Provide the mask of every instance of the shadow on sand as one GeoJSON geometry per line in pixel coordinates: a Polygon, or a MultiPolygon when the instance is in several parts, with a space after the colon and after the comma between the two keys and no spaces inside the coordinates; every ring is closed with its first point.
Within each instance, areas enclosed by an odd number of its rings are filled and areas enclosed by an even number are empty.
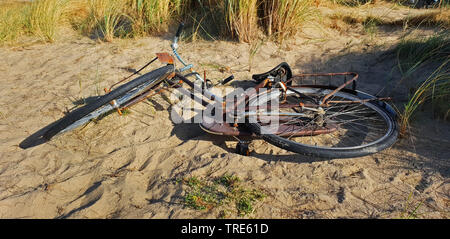
{"type": "MultiPolygon", "coordinates": [[[[19,145],[20,148],[25,149],[37,146],[45,143],[49,141],[42,136],[51,128],[62,120],[62,118],[40,129],[22,141],[19,145]]],[[[82,99],[78,99],[72,101],[73,105],[73,107],[63,114],[67,115],[70,112],[75,111],[77,107],[86,104],[93,102],[98,99],[99,96],[93,96],[82,99]]],[[[106,116],[104,115],[105,116],[100,116],[100,118],[106,116]]]]}

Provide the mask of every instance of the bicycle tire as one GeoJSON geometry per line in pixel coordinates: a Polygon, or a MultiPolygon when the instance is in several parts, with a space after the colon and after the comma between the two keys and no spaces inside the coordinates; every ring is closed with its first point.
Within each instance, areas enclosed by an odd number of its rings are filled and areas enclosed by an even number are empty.
{"type": "MultiPolygon", "coordinates": [[[[389,126],[390,127],[380,140],[366,146],[346,148],[337,148],[314,146],[297,142],[275,134],[261,134],[261,129],[262,125],[259,123],[253,123],[247,122],[246,124],[251,131],[259,136],[264,140],[280,148],[296,153],[309,156],[324,158],[347,158],[360,157],[379,152],[393,145],[398,137],[398,127],[395,118],[396,118],[395,113],[390,106],[383,102],[376,101],[366,102],[365,104],[379,112],[389,126]]],[[[341,95],[352,95],[352,97],[357,98],[363,97],[369,99],[370,95],[360,92],[359,96],[348,93],[340,92],[341,95]]],[[[331,92],[330,89],[327,93],[331,92]]]]}
{"type": "Polygon", "coordinates": [[[94,102],[90,103],[71,112],[66,115],[62,118],[54,125],[46,131],[43,135],[43,139],[49,140],[53,137],[79,120],[98,109],[130,91],[139,86],[147,82],[151,81],[148,87],[152,87],[162,81],[165,74],[174,70],[174,65],[167,65],[157,69],[140,76],[133,80],[127,83],[122,85],[110,92],[100,97],[94,102]]]}

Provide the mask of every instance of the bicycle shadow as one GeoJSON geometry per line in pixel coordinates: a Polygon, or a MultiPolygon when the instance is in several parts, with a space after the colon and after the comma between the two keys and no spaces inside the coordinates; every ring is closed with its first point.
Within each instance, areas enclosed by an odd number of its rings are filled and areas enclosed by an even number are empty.
{"type": "MultiPolygon", "coordinates": [[[[231,136],[225,135],[215,135],[204,131],[199,125],[199,123],[174,123],[174,126],[171,132],[171,136],[175,136],[184,142],[189,142],[187,141],[194,140],[207,141],[212,143],[212,144],[221,148],[229,153],[239,155],[236,151],[235,147],[227,145],[226,141],[227,142],[233,141],[237,142],[237,139],[231,136]]],[[[321,158],[301,155],[299,154],[290,153],[286,151],[287,155],[278,155],[258,153],[254,151],[249,154],[249,156],[258,158],[265,161],[270,162],[282,161],[286,162],[307,163],[326,161],[333,160],[329,158],[321,158]]],[[[261,138],[248,136],[244,137],[240,136],[239,139],[244,141],[261,140],[261,138]]],[[[193,117],[184,122],[190,121],[193,122],[193,117]]],[[[202,114],[200,110],[195,113],[202,114]]],[[[181,117],[177,115],[171,117],[181,117]]],[[[177,112],[172,111],[173,114],[177,112]]]]}
{"type": "MultiPolygon", "coordinates": [[[[20,143],[19,142],[19,147],[22,149],[26,149],[34,147],[45,143],[49,141],[49,140],[44,138],[43,135],[51,128],[62,120],[62,118],[61,118],[42,128],[37,131],[26,138],[20,143]]],[[[72,108],[66,110],[64,113],[66,115],[71,112],[76,111],[77,107],[81,105],[86,104],[93,102],[97,100],[99,96],[91,96],[89,97],[77,99],[71,99],[73,106],[72,108]]],[[[100,119],[106,116],[107,115],[102,115],[100,119]]]]}
{"type": "Polygon", "coordinates": [[[42,137],[48,129],[49,129],[59,122],[61,120],[58,120],[42,128],[26,138],[19,144],[19,147],[22,149],[26,149],[40,145],[45,143],[50,141],[42,137]]]}

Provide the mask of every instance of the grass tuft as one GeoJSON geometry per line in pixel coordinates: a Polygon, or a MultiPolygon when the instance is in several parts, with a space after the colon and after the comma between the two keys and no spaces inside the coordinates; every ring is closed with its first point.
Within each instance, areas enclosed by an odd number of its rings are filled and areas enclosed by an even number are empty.
{"type": "Polygon", "coordinates": [[[417,70],[421,66],[429,62],[441,62],[448,58],[450,54],[450,31],[442,31],[427,37],[422,38],[414,37],[405,37],[399,44],[396,49],[397,53],[398,63],[398,67],[404,77],[411,75],[411,73],[417,70]]]}
{"type": "Polygon", "coordinates": [[[10,6],[1,6],[0,11],[0,46],[8,42],[13,42],[24,33],[24,27],[26,23],[26,18],[24,13],[25,9],[22,5],[14,5],[10,6]]]}
{"type": "Polygon", "coordinates": [[[433,115],[445,120],[449,120],[450,106],[448,103],[450,100],[450,31],[441,31],[432,36],[424,37],[410,37],[406,38],[400,42],[396,49],[398,62],[398,67],[403,77],[400,82],[407,80],[411,80],[413,73],[418,72],[423,66],[431,63],[439,65],[430,75],[415,88],[410,97],[403,110],[399,115],[400,135],[406,135],[414,115],[419,108],[430,103],[433,115]]]}
{"type": "Polygon", "coordinates": [[[257,24],[258,20],[257,15],[257,0],[225,0],[225,11],[226,21],[230,30],[231,36],[237,38],[241,42],[246,42],[248,43],[253,41],[257,35],[257,24]]]}
{"type": "Polygon", "coordinates": [[[61,22],[63,13],[68,2],[68,0],[39,0],[32,2],[27,15],[26,23],[26,27],[30,33],[39,37],[44,41],[49,42],[53,42],[55,39],[58,26],[61,22]]]}
{"type": "Polygon", "coordinates": [[[230,213],[234,212],[239,216],[245,216],[255,212],[255,203],[264,199],[267,196],[259,190],[247,188],[241,185],[241,179],[237,176],[225,173],[226,174],[211,180],[194,177],[187,178],[182,180],[184,185],[188,186],[187,190],[184,196],[184,203],[186,206],[196,210],[211,210],[215,208],[221,209],[218,216],[222,218],[230,216],[230,213]]]}
{"type": "Polygon", "coordinates": [[[233,187],[237,185],[240,181],[240,178],[234,175],[228,174],[224,174],[224,175],[218,178],[217,178],[216,182],[226,187],[233,187]]]}
{"type": "Polygon", "coordinates": [[[408,197],[405,203],[405,205],[403,211],[401,212],[400,219],[418,219],[420,215],[418,213],[419,209],[423,206],[423,201],[421,201],[415,205],[412,199],[413,193],[411,192],[408,197]]]}
{"type": "Polygon", "coordinates": [[[111,42],[115,37],[125,37],[129,35],[130,31],[130,19],[124,12],[125,2],[120,0],[89,0],[89,11],[87,18],[82,26],[83,32],[92,36],[96,38],[101,39],[107,42],[111,42]]]}
{"type": "Polygon", "coordinates": [[[427,103],[431,102],[433,111],[435,115],[440,116],[445,120],[449,120],[450,108],[449,101],[450,103],[450,59],[448,59],[440,65],[417,89],[412,95],[409,100],[404,106],[404,111],[399,115],[400,135],[406,135],[410,127],[410,123],[417,109],[427,103]]]}
{"type": "Polygon", "coordinates": [[[276,40],[281,43],[285,39],[289,37],[294,36],[308,17],[310,17],[314,11],[312,7],[314,1],[310,0],[262,0],[263,7],[264,17],[262,18],[264,25],[266,31],[269,36],[275,37],[276,40]]]}
{"type": "Polygon", "coordinates": [[[157,33],[167,31],[169,25],[173,19],[173,15],[174,17],[180,10],[181,0],[129,0],[128,7],[129,14],[133,20],[133,33],[136,35],[144,35],[153,33],[157,33]]]}

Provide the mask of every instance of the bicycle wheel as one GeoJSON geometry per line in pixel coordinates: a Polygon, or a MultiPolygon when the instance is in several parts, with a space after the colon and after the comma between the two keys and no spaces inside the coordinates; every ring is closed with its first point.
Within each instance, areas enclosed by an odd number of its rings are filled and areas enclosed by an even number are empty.
{"type": "Polygon", "coordinates": [[[49,140],[56,135],[67,132],[87,123],[91,120],[114,109],[110,102],[116,99],[116,102],[119,107],[144,91],[153,87],[162,81],[168,72],[174,71],[174,65],[168,65],[145,74],[127,83],[100,97],[95,101],[77,109],[69,113],[60,120],[43,134],[43,138],[49,140]]]}
{"type": "MultiPolygon", "coordinates": [[[[326,158],[344,158],[359,157],[378,152],[391,146],[396,140],[398,133],[397,125],[395,119],[395,113],[390,106],[381,101],[373,100],[373,96],[358,91],[350,92],[339,91],[329,98],[329,106],[320,108],[306,107],[304,105],[316,105],[326,95],[334,90],[330,88],[314,86],[290,88],[286,93],[285,102],[280,103],[278,109],[267,111],[265,115],[277,116],[276,122],[258,117],[247,123],[250,130],[259,135],[269,143],[289,151],[305,155],[326,158]]],[[[271,91],[260,95],[256,98],[248,102],[250,106],[266,104],[281,96],[282,91],[271,91]]]]}

